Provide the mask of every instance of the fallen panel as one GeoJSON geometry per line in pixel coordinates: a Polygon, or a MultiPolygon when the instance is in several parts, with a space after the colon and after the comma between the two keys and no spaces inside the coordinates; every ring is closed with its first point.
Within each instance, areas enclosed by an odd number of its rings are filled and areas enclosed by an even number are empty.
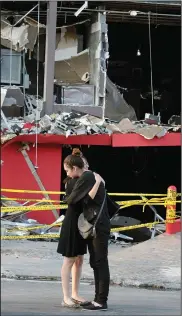
{"type": "Polygon", "coordinates": [[[69,59],[65,59],[64,61],[56,61],[55,64],[55,79],[60,83],[65,83],[70,84],[88,82],[89,78],[90,67],[89,64],[89,50],[87,49],[73,57],[69,59]]]}
{"type": "Polygon", "coordinates": [[[132,106],[128,105],[126,101],[124,100],[123,96],[119,91],[113,82],[107,77],[106,82],[106,92],[107,90],[106,97],[105,116],[106,117],[110,119],[118,122],[122,120],[123,118],[127,118],[131,120],[132,121],[136,121],[137,119],[136,114],[132,106]]]}

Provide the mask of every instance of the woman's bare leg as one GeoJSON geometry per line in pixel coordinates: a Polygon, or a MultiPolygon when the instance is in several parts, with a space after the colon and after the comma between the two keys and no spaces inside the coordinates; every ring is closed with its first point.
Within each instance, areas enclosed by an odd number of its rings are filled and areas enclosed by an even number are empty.
{"type": "Polygon", "coordinates": [[[79,301],[84,302],[85,300],[84,298],[80,297],[78,293],[79,289],[81,275],[83,263],[83,260],[84,256],[77,256],[75,261],[72,267],[72,298],[79,301]]]}
{"type": "Polygon", "coordinates": [[[61,273],[62,286],[64,301],[65,303],[70,305],[74,305],[73,301],[71,299],[69,289],[70,280],[71,270],[74,263],[76,259],[75,257],[72,258],[64,257],[63,266],[62,264],[61,273]]]}

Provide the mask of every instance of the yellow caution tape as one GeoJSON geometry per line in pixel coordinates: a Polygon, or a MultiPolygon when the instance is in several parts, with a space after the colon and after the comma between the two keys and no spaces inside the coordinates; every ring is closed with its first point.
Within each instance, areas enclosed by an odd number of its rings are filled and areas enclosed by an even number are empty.
{"type": "MultiPolygon", "coordinates": [[[[1,212],[4,213],[14,212],[21,211],[41,211],[50,210],[67,209],[68,207],[68,205],[64,204],[61,205],[59,204],[55,205],[45,205],[37,206],[33,205],[25,206],[15,206],[5,207],[1,207],[1,212]]],[[[166,207],[168,204],[171,205],[177,203],[181,203],[181,201],[176,201],[166,198],[165,197],[165,201],[163,197],[163,199],[153,199],[145,201],[140,200],[122,201],[118,202],[119,206],[120,204],[120,209],[122,209],[126,207],[130,207],[134,205],[143,205],[143,207],[147,206],[148,205],[162,205],[166,207]]]]}
{"type": "MultiPolygon", "coordinates": [[[[143,193],[107,193],[111,196],[141,196],[139,197],[144,196],[146,196],[151,197],[149,196],[154,196],[158,197],[167,196],[167,194],[159,194],[143,193]]],[[[176,196],[181,196],[181,193],[177,193],[176,196]]]]}
{"type": "Polygon", "coordinates": [[[111,196],[155,196],[159,197],[163,196],[167,196],[167,194],[155,194],[141,193],[107,193],[111,196]]]}
{"type": "MultiPolygon", "coordinates": [[[[151,200],[150,200],[147,202],[142,202],[142,200],[123,201],[116,201],[117,204],[120,205],[120,209],[127,208],[125,207],[130,207],[136,205],[144,206],[144,207],[148,205],[162,205],[166,208],[167,204],[174,205],[177,203],[181,203],[182,202],[178,200],[174,201],[169,201],[167,198],[166,200],[161,202],[159,201],[158,203],[151,200]]],[[[47,205],[46,200],[41,200],[41,201],[46,203],[40,206],[32,204],[34,205],[30,205],[24,206],[26,205],[11,206],[7,206],[1,207],[1,211],[4,212],[12,212],[16,211],[25,210],[25,211],[30,209],[31,210],[43,210],[45,209],[44,205],[47,206],[46,210],[53,209],[52,205],[47,205]]],[[[60,208],[64,209],[68,208],[68,205],[66,204],[61,204],[61,206],[60,208]]],[[[60,205],[54,205],[56,209],[58,209],[60,205]]],[[[49,200],[48,203],[53,201],[49,200]]],[[[61,201],[60,201],[60,203],[65,203],[61,201]]],[[[18,199],[21,200],[26,200],[24,199],[18,199]]],[[[57,202],[59,201],[55,201],[53,202],[57,202]]],[[[16,199],[11,199],[14,200],[16,199]]]]}
{"type": "Polygon", "coordinates": [[[157,222],[148,223],[144,224],[134,225],[122,227],[116,228],[111,229],[111,232],[115,232],[122,231],[130,230],[139,228],[148,227],[152,227],[157,224],[162,223],[160,222],[157,221],[157,222]]]}
{"type": "MultiPolygon", "coordinates": [[[[52,228],[58,226],[62,226],[62,222],[59,223],[35,226],[27,227],[14,227],[6,228],[7,231],[11,232],[16,230],[24,231],[28,231],[40,229],[45,228],[52,228]]],[[[169,222],[169,223],[174,221],[174,219],[177,219],[181,217],[179,216],[174,216],[173,214],[172,219],[173,220],[166,220],[163,222],[153,222],[145,224],[135,225],[111,229],[111,232],[117,231],[122,228],[122,230],[129,230],[142,227],[148,227],[156,225],[156,224],[169,222]],[[150,226],[145,226],[148,225],[150,226]]]]}
{"type": "Polygon", "coordinates": [[[8,189],[1,189],[2,192],[7,192],[22,193],[33,193],[38,194],[42,193],[53,194],[60,194],[58,195],[62,194],[65,194],[65,192],[61,192],[57,191],[58,192],[54,191],[44,191],[28,190],[24,190],[8,189]]]}
{"type": "MultiPolygon", "coordinates": [[[[143,224],[129,226],[113,228],[112,227],[111,232],[113,232],[126,231],[141,228],[146,227],[150,228],[154,226],[159,224],[163,224],[167,222],[172,223],[173,221],[174,220],[170,220],[162,222],[157,221],[143,224]]],[[[38,239],[57,238],[61,235],[59,234],[53,233],[55,234],[44,234],[36,235],[18,236],[1,236],[1,240],[5,240],[16,239],[14,240],[21,239],[38,239]]],[[[36,227],[38,227],[37,225],[36,227]]]]}
{"type": "MultiPolygon", "coordinates": [[[[56,203],[57,202],[64,203],[64,201],[55,200],[41,199],[36,199],[20,198],[10,198],[2,197],[1,200],[14,201],[28,201],[33,202],[31,201],[40,202],[46,202],[44,203],[52,202],[56,203]]],[[[116,203],[120,204],[118,205],[122,205],[122,203],[128,204],[127,203],[131,204],[130,203],[134,204],[136,203],[140,203],[143,201],[141,200],[131,200],[129,201],[116,201],[116,203]]],[[[152,199],[150,200],[148,201],[150,202],[152,200],[154,200],[152,199]]],[[[165,200],[166,198],[166,197],[164,198],[165,200]]],[[[161,201],[162,199],[162,198],[160,199],[161,201]]],[[[158,199],[157,200],[158,202],[158,199]]]]}
{"type": "Polygon", "coordinates": [[[136,228],[141,228],[145,227],[150,228],[154,226],[159,224],[172,223],[175,221],[173,220],[166,220],[162,222],[159,222],[159,221],[148,223],[143,224],[128,226],[116,228],[111,229],[111,232],[125,231],[129,230],[138,229],[136,228]]]}
{"type": "MultiPolygon", "coordinates": [[[[19,211],[46,211],[62,209],[67,209],[68,206],[66,205],[51,205],[35,206],[31,206],[31,205],[29,206],[11,207],[2,207],[1,209],[1,213],[11,213],[19,211]]],[[[127,204],[120,208],[128,207],[136,204],[130,204],[132,205],[127,204]]],[[[157,205],[165,205],[164,203],[157,204],[157,205]]],[[[155,203],[151,205],[156,205],[155,203]]],[[[143,205],[142,203],[139,205],[143,205]]]]}
{"type": "Polygon", "coordinates": [[[58,226],[62,226],[62,222],[60,223],[45,225],[34,226],[28,227],[19,227],[21,226],[17,227],[19,226],[11,227],[7,227],[6,230],[10,232],[15,231],[28,231],[40,229],[45,228],[52,228],[58,226]]]}
{"type": "Polygon", "coordinates": [[[9,212],[13,213],[11,212],[24,211],[39,211],[52,210],[65,209],[69,206],[65,205],[51,205],[35,206],[30,206],[32,205],[28,206],[8,207],[1,207],[1,213],[5,213],[5,212],[9,213],[9,212]]]}
{"type": "Polygon", "coordinates": [[[62,201],[58,200],[60,199],[56,200],[51,200],[43,198],[44,199],[34,199],[26,198],[28,199],[24,198],[16,198],[18,197],[13,198],[5,197],[1,197],[1,200],[14,201],[28,201],[33,202],[31,201],[40,202],[44,202],[48,203],[49,202],[53,202],[58,203],[58,202],[62,203],[62,201]]]}
{"type": "MultiPolygon", "coordinates": [[[[7,192],[22,193],[33,193],[38,194],[42,193],[53,194],[57,194],[62,195],[60,194],[65,194],[65,192],[59,191],[43,191],[29,190],[25,190],[9,189],[3,189],[2,187],[1,191],[3,192],[7,192]]],[[[109,195],[114,196],[157,196],[159,197],[163,196],[167,196],[167,194],[158,194],[138,193],[109,193],[109,195]]],[[[181,194],[179,193],[177,193],[177,196],[181,196],[181,194]]]]}
{"type": "Polygon", "coordinates": [[[40,234],[42,235],[34,235],[18,236],[1,236],[1,240],[11,240],[26,239],[41,239],[54,238],[58,238],[59,236],[59,234],[44,234],[46,235],[40,234]]]}

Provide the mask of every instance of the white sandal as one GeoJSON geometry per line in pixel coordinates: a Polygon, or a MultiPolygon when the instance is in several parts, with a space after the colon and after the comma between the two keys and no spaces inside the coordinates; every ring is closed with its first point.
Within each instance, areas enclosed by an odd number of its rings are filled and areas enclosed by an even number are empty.
{"type": "Polygon", "coordinates": [[[77,304],[68,304],[63,301],[61,304],[63,307],[72,308],[78,308],[81,307],[77,304]]]}

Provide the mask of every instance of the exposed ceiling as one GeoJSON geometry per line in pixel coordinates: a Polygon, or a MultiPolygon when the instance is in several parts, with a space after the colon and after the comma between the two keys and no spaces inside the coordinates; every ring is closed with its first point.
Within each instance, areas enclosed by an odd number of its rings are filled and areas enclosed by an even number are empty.
{"type": "MultiPolygon", "coordinates": [[[[83,5],[83,1],[58,1],[57,20],[57,25],[60,26],[64,24],[77,22],[88,18],[95,12],[99,10],[106,11],[107,17],[107,22],[136,23],[144,24],[148,23],[148,11],[150,14],[151,24],[162,25],[168,25],[181,26],[181,1],[158,1],[154,0],[146,1],[136,1],[109,1],[105,2],[99,1],[89,1],[88,8],[82,11],[78,18],[75,17],[74,14],[77,9],[83,5]],[[132,17],[131,11],[137,11],[137,15],[132,17]]],[[[1,1],[1,14],[9,13],[6,10],[11,10],[16,14],[20,14],[24,15],[32,8],[38,3],[35,1],[1,1]]],[[[47,5],[47,1],[40,1],[40,22],[46,24],[47,5]]],[[[38,12],[37,8],[28,15],[36,20],[38,19],[38,12]]]]}

